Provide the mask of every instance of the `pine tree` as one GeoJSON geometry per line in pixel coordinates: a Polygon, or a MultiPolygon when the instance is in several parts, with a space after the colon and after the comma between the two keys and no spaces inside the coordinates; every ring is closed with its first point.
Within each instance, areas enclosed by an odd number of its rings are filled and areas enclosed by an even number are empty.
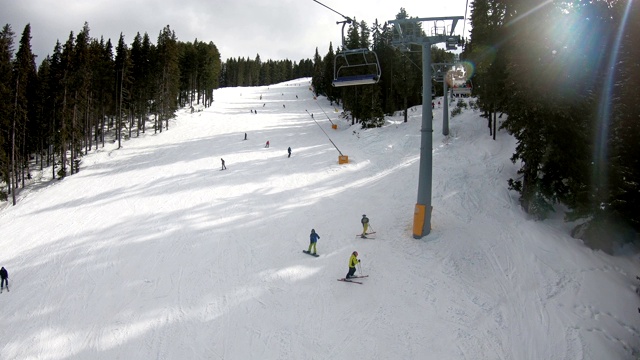
{"type": "Polygon", "coordinates": [[[336,97],[334,89],[332,84],[334,77],[334,67],[335,55],[333,50],[332,43],[330,43],[328,52],[323,59],[323,63],[324,67],[322,76],[321,89],[325,92],[321,93],[318,93],[326,96],[328,100],[332,102],[336,101],[336,97]]]}
{"type": "MultiPolygon", "coordinates": [[[[0,130],[0,181],[9,184],[11,180],[11,135],[12,121],[11,123],[13,106],[12,97],[12,89],[11,85],[12,73],[13,48],[14,34],[9,24],[6,24],[0,32],[0,130]]],[[[6,199],[7,193],[0,193],[0,200],[6,199]]]]}
{"type": "Polygon", "coordinates": [[[313,63],[313,68],[312,85],[314,93],[317,97],[320,94],[325,94],[326,90],[324,87],[326,83],[324,76],[324,71],[325,67],[321,58],[318,52],[318,48],[316,47],[313,63]]]}
{"type": "Polygon", "coordinates": [[[35,101],[35,93],[37,77],[35,62],[35,57],[31,50],[31,29],[30,24],[27,24],[22,34],[15,60],[13,64],[13,74],[11,82],[14,102],[11,130],[11,166],[13,186],[13,202],[14,206],[16,202],[15,194],[20,174],[19,169],[22,169],[22,185],[24,188],[24,183],[25,175],[23,171],[28,165],[28,153],[31,149],[28,147],[27,136],[30,123],[29,118],[34,115],[30,110],[29,103],[35,101]]]}
{"type": "Polygon", "coordinates": [[[179,54],[176,35],[168,25],[160,32],[157,43],[158,65],[156,77],[159,81],[158,92],[158,98],[160,118],[156,128],[162,131],[162,120],[165,120],[165,126],[168,130],[169,119],[173,117],[178,107],[178,100],[180,79],[179,54]]]}
{"type": "Polygon", "coordinates": [[[130,86],[132,82],[131,75],[131,61],[128,47],[124,41],[124,36],[121,32],[116,50],[115,63],[115,98],[116,110],[115,114],[116,124],[116,137],[118,141],[118,148],[122,147],[122,130],[126,125],[126,120],[128,115],[131,98],[130,86]]]}

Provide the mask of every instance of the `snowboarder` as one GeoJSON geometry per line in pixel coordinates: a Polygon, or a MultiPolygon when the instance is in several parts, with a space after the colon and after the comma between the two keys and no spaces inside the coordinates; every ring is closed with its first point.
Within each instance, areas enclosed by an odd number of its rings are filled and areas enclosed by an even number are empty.
{"type": "Polygon", "coordinates": [[[0,294],[4,288],[5,284],[8,292],[9,291],[8,282],[8,273],[7,271],[3,266],[0,270],[0,280],[1,278],[0,285],[0,294]]]}
{"type": "Polygon", "coordinates": [[[225,170],[226,169],[225,162],[225,161],[222,157],[221,159],[222,166],[221,170],[225,170]]]}
{"type": "Polygon", "coordinates": [[[313,255],[316,255],[316,248],[317,240],[321,237],[315,232],[315,228],[311,230],[310,239],[310,244],[308,249],[308,253],[310,253],[313,255]],[[313,253],[310,252],[313,246],[313,253]]]}
{"type": "Polygon", "coordinates": [[[265,148],[269,148],[270,142],[267,140],[265,147],[265,148]]]}
{"type": "Polygon", "coordinates": [[[292,150],[291,151],[291,147],[288,147],[288,158],[290,158],[292,150]]]}
{"type": "Polygon", "coordinates": [[[363,214],[362,217],[361,222],[363,226],[363,231],[361,235],[362,238],[366,238],[367,231],[369,226],[369,220],[366,216],[366,214],[363,214]]]}
{"type": "Polygon", "coordinates": [[[353,251],[352,255],[350,256],[349,263],[349,269],[345,279],[348,279],[355,275],[356,269],[356,265],[361,262],[359,261],[361,260],[357,259],[358,253],[357,251],[353,251]]]}

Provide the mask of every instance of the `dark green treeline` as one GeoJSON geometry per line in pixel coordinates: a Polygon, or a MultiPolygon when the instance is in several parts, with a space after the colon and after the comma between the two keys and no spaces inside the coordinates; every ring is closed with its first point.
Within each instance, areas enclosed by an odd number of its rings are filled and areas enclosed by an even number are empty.
{"type": "Polygon", "coordinates": [[[566,220],[586,219],[586,224],[576,227],[573,235],[583,238],[605,238],[632,242],[640,229],[640,104],[637,100],[637,90],[640,85],[640,48],[635,44],[633,35],[640,33],[640,3],[631,1],[557,1],[551,2],[520,0],[499,1],[474,0],[471,14],[471,40],[461,56],[475,65],[474,92],[488,120],[489,129],[499,113],[508,115],[501,126],[517,139],[517,147],[511,161],[521,166],[517,176],[509,181],[509,187],[519,193],[522,207],[534,217],[544,218],[560,204],[567,206],[566,220]]]}

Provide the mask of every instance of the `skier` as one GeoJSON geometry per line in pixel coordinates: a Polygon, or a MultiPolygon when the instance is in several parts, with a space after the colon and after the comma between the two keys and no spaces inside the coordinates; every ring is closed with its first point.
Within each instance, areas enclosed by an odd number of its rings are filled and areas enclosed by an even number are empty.
{"type": "Polygon", "coordinates": [[[311,230],[310,239],[310,244],[307,252],[313,255],[316,255],[316,248],[317,240],[321,237],[315,232],[315,228],[311,230]],[[313,246],[313,253],[311,253],[311,250],[313,246]]]}
{"type": "Polygon", "coordinates": [[[369,220],[366,216],[366,214],[363,214],[362,217],[361,222],[363,226],[363,231],[361,236],[362,238],[366,238],[367,231],[369,226],[369,220]]]}
{"type": "Polygon", "coordinates": [[[267,141],[265,147],[265,148],[269,148],[269,144],[270,144],[268,140],[267,141]]]}
{"type": "Polygon", "coordinates": [[[244,136],[244,140],[247,140],[247,133],[245,133],[244,136]]]}
{"type": "Polygon", "coordinates": [[[221,170],[225,170],[226,169],[225,162],[223,158],[221,158],[222,167],[221,170]]]}
{"type": "Polygon", "coordinates": [[[288,158],[290,158],[292,150],[291,151],[291,147],[288,147],[288,158]]]}
{"type": "Polygon", "coordinates": [[[356,269],[356,264],[360,263],[360,259],[357,259],[358,253],[357,251],[354,251],[350,257],[349,262],[349,268],[348,273],[344,279],[348,279],[355,275],[356,269]]]}
{"type": "Polygon", "coordinates": [[[8,273],[7,271],[3,266],[0,270],[0,280],[1,278],[0,285],[0,294],[6,284],[7,291],[9,291],[8,282],[8,273]]]}

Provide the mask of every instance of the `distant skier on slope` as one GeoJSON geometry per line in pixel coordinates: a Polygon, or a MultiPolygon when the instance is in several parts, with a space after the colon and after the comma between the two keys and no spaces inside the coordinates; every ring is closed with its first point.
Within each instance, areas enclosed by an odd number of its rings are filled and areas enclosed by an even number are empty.
{"type": "Polygon", "coordinates": [[[313,255],[316,255],[317,251],[316,248],[317,240],[321,237],[315,232],[315,228],[311,230],[310,239],[310,244],[307,252],[313,255]],[[312,248],[313,246],[313,252],[311,252],[312,248]]]}
{"type": "Polygon", "coordinates": [[[292,152],[291,147],[288,147],[288,158],[290,158],[292,152]]]}
{"type": "Polygon", "coordinates": [[[4,288],[5,284],[8,292],[9,291],[8,282],[8,273],[7,271],[3,266],[0,270],[0,280],[1,278],[0,285],[0,294],[4,288]]]}
{"type": "Polygon", "coordinates": [[[362,217],[361,222],[363,226],[363,231],[361,235],[362,238],[366,238],[367,231],[369,227],[369,220],[366,215],[367,214],[363,214],[362,217]]]}
{"type": "Polygon", "coordinates": [[[353,251],[352,255],[350,256],[349,263],[349,269],[345,279],[348,279],[355,275],[356,269],[356,265],[361,262],[359,261],[361,260],[357,259],[358,253],[357,251],[353,251]]]}
{"type": "Polygon", "coordinates": [[[221,170],[223,170],[227,169],[225,165],[225,161],[222,157],[221,160],[222,167],[221,170]]]}

